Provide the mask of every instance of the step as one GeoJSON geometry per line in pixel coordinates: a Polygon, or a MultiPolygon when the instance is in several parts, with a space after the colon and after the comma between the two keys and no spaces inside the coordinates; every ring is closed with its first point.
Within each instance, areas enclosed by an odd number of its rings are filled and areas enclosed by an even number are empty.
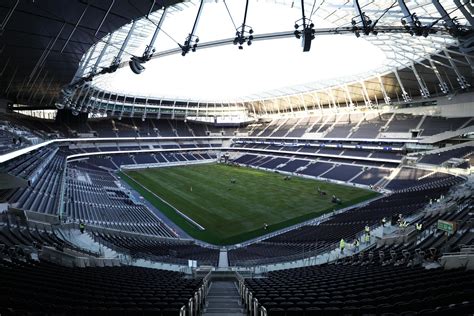
{"type": "Polygon", "coordinates": [[[240,296],[236,295],[228,296],[210,296],[208,295],[206,299],[209,301],[223,301],[235,299],[240,299],[240,296]]]}
{"type": "Polygon", "coordinates": [[[222,296],[222,295],[226,296],[239,295],[237,290],[236,289],[232,290],[228,289],[226,290],[222,290],[218,291],[211,288],[208,294],[209,295],[217,295],[222,296]]]}
{"type": "Polygon", "coordinates": [[[207,312],[203,313],[204,316],[207,315],[211,315],[228,316],[243,316],[247,315],[241,312],[228,312],[216,311],[214,312],[207,312]]]}
{"type": "Polygon", "coordinates": [[[206,299],[206,307],[204,311],[203,315],[230,315],[241,316],[245,315],[243,312],[243,307],[240,303],[240,296],[236,287],[235,281],[219,280],[220,281],[215,281],[211,282],[209,292],[206,299]]]}
{"type": "Polygon", "coordinates": [[[222,315],[226,313],[236,313],[240,315],[244,314],[243,313],[243,309],[241,308],[209,308],[205,309],[204,315],[206,315],[210,313],[219,313],[222,315]]]}
{"type": "Polygon", "coordinates": [[[209,303],[208,308],[209,310],[209,306],[211,309],[218,308],[235,308],[239,309],[242,307],[239,305],[237,300],[236,300],[232,302],[230,301],[209,303]]]}

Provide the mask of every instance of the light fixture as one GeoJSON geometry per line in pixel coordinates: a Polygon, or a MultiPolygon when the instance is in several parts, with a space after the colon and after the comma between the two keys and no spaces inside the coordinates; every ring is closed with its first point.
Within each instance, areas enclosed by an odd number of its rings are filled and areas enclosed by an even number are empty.
{"type": "Polygon", "coordinates": [[[312,41],[315,37],[314,23],[309,19],[303,16],[303,18],[295,22],[295,29],[296,29],[293,34],[294,34],[295,38],[300,39],[302,39],[303,52],[307,52],[310,51],[312,41]],[[297,22],[302,21],[301,25],[297,22]]]}
{"type": "Polygon", "coordinates": [[[242,23],[241,26],[236,29],[236,36],[233,41],[234,45],[240,44],[238,45],[239,50],[243,50],[243,45],[245,42],[249,46],[251,45],[254,38],[252,34],[254,33],[254,31],[252,27],[247,25],[246,24],[248,8],[249,4],[249,0],[246,0],[246,4],[244,14],[244,18],[242,23]]]}

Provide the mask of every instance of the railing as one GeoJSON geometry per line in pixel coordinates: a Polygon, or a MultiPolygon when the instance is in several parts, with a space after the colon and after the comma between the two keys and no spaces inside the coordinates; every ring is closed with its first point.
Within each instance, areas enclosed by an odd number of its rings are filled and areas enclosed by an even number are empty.
{"type": "MultiPolygon", "coordinates": [[[[352,205],[330,212],[321,215],[315,218],[304,221],[270,233],[264,235],[259,237],[240,243],[238,247],[235,245],[231,246],[227,246],[227,249],[230,250],[247,246],[258,242],[263,241],[296,229],[305,226],[315,226],[325,222],[329,220],[334,216],[355,208],[359,208],[367,205],[377,200],[387,197],[387,195],[380,195],[371,199],[352,205]]],[[[299,258],[301,256],[295,256],[299,258]]]]}
{"type": "Polygon", "coordinates": [[[210,279],[211,271],[203,278],[203,282],[201,286],[188,301],[188,303],[180,308],[179,316],[197,316],[203,308],[205,304],[205,300],[207,295],[209,279],[210,279]]]}
{"type": "MultiPolygon", "coordinates": [[[[327,254],[335,250],[339,249],[339,241],[335,241],[327,244],[322,247],[321,248],[295,254],[273,258],[257,259],[243,261],[239,261],[235,266],[242,267],[252,267],[254,271],[258,268],[261,272],[261,269],[270,266],[288,263],[294,263],[298,261],[313,259],[318,261],[327,254]]],[[[354,235],[352,239],[357,239],[364,245],[368,245],[364,242],[365,232],[361,231],[354,235]]],[[[381,226],[378,222],[369,226],[371,234],[370,245],[375,241],[374,237],[371,233],[381,226]]],[[[339,259],[340,256],[335,257],[327,256],[324,262],[327,263],[339,259]]],[[[306,263],[309,265],[313,265],[316,263],[306,263]]],[[[346,241],[347,243],[350,239],[349,237],[346,241]]],[[[371,246],[367,246],[365,249],[369,248],[371,246]]]]}
{"type": "Polygon", "coordinates": [[[64,213],[65,203],[66,185],[67,167],[68,169],[67,160],[66,158],[64,161],[64,167],[61,176],[60,188],[59,205],[58,214],[61,221],[65,220],[64,219],[64,213]]]}
{"type": "Polygon", "coordinates": [[[245,280],[237,271],[236,275],[239,283],[239,292],[241,300],[245,307],[245,314],[252,316],[267,316],[267,312],[266,308],[259,303],[257,298],[253,298],[253,294],[245,284],[245,280]]]}

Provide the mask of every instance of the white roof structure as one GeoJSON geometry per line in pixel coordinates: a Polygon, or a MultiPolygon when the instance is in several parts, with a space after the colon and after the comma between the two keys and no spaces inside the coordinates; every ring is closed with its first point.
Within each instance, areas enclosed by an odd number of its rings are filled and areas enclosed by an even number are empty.
{"type": "MultiPolygon", "coordinates": [[[[472,31],[472,25],[461,11],[465,9],[461,1],[443,0],[414,0],[410,1],[394,0],[323,0],[305,1],[305,16],[314,23],[315,36],[310,52],[302,52],[301,42],[293,35],[295,22],[301,24],[302,11],[300,1],[280,0],[256,1],[250,0],[246,20],[247,30],[252,27],[254,39],[251,46],[244,44],[241,50],[231,44],[237,30],[243,21],[245,2],[240,0],[205,0],[194,35],[199,38],[196,52],[190,52],[183,58],[180,47],[192,30],[201,1],[190,0],[168,7],[154,45],[155,51],[151,60],[143,64],[145,71],[139,75],[132,73],[127,64],[132,56],[142,56],[165,10],[158,10],[136,21],[131,33],[132,22],[106,36],[84,54],[76,78],[85,77],[112,65],[128,35],[129,39],[123,50],[120,67],[116,72],[96,75],[91,83],[93,88],[116,94],[152,99],[180,100],[202,102],[240,103],[271,99],[314,92],[359,82],[420,64],[435,71],[436,64],[448,65],[437,61],[431,64],[431,57],[436,56],[449,59],[451,54],[460,54],[450,48],[461,46],[458,38],[452,35],[451,22],[458,27],[472,31]],[[408,29],[411,20],[427,31],[422,36],[412,35],[408,29]],[[376,25],[368,36],[363,34],[364,23],[359,12],[364,14],[365,23],[369,20],[376,25]],[[446,14],[439,10],[438,3],[442,6],[446,14]],[[354,24],[359,30],[352,29],[354,24]]],[[[423,89],[423,78],[419,82],[423,89]]],[[[466,64],[471,61],[466,56],[466,64]]]]}

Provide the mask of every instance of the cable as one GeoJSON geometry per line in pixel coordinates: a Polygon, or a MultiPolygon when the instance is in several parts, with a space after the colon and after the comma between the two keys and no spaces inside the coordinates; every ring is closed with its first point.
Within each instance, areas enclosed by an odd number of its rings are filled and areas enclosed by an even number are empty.
{"type": "Polygon", "coordinates": [[[465,7],[469,2],[468,0],[465,4],[462,3],[450,12],[448,12],[444,15],[440,17],[436,20],[429,26],[430,28],[437,24],[438,22],[446,17],[449,17],[450,14],[458,10],[462,7],[465,7]]]}
{"type": "Polygon", "coordinates": [[[232,16],[228,7],[225,0],[223,0],[223,2],[225,6],[231,20],[233,24],[235,29],[237,30],[237,28],[232,16]]]}
{"type": "Polygon", "coordinates": [[[372,27],[375,27],[379,20],[391,9],[396,5],[398,1],[396,0],[395,0],[391,6],[385,10],[379,18],[374,22],[372,27]]]}
{"type": "Polygon", "coordinates": [[[319,9],[325,2],[325,0],[323,0],[316,10],[314,10],[314,7],[316,3],[316,0],[315,0],[313,4],[313,7],[311,12],[310,19],[312,18],[312,17],[319,9]]]}
{"type": "MultiPolygon", "coordinates": [[[[179,46],[180,46],[179,42],[178,42],[161,27],[158,29],[163,33],[170,39],[174,42],[179,46]]],[[[148,17],[146,17],[147,20],[151,22],[151,23],[157,27],[158,27],[158,24],[152,20],[148,17]]]]}

